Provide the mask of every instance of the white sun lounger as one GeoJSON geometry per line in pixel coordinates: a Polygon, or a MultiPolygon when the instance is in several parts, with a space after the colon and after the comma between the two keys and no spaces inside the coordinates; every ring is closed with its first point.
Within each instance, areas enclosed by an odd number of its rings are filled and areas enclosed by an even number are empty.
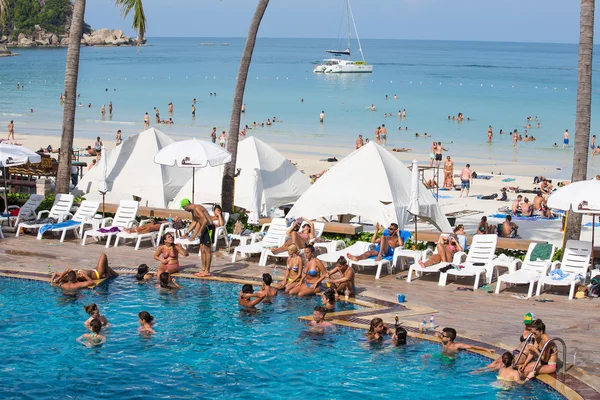
{"type": "MultiPolygon", "coordinates": [[[[440,262],[440,263],[425,267],[422,267],[416,262],[409,267],[409,271],[407,277],[407,283],[412,283],[413,272],[416,276],[420,277],[424,274],[436,273],[440,273],[440,269],[443,268],[449,264],[448,262],[440,262]]],[[[455,253],[453,257],[452,264],[457,265],[461,264],[462,261],[466,254],[464,251],[455,253]]],[[[430,250],[426,250],[422,255],[421,261],[426,262],[433,254],[437,254],[437,245],[433,252],[430,250]]],[[[462,235],[457,235],[460,243],[464,250],[466,246],[466,236],[462,235]]],[[[450,234],[444,233],[443,232],[440,236],[444,235],[447,236],[450,234]]]]}
{"type": "MultiPolygon", "coordinates": [[[[105,228],[109,229],[112,227],[116,227],[121,230],[125,228],[131,228],[136,222],[135,218],[138,210],[139,204],[137,201],[129,200],[121,200],[114,218],[104,218],[101,223],[101,228],[105,228]]],[[[106,238],[106,249],[110,246],[111,238],[120,232],[101,232],[98,230],[88,230],[84,232],[81,246],[85,245],[88,237],[89,236],[97,238],[106,238]]]]}
{"type": "Polygon", "coordinates": [[[498,235],[492,234],[485,235],[474,235],[465,263],[457,264],[464,268],[458,269],[453,269],[440,273],[439,286],[447,286],[447,279],[448,275],[456,277],[464,277],[475,276],[474,289],[478,289],[481,274],[486,274],[488,285],[492,280],[494,267],[492,262],[495,256],[498,235]]]}
{"type": "MultiPolygon", "coordinates": [[[[19,212],[17,216],[0,216],[0,224],[4,221],[8,221],[8,227],[13,225],[12,221],[14,221],[14,226],[18,225],[21,219],[26,218],[31,216],[35,216],[35,211],[44,199],[44,195],[32,194],[23,206],[21,206],[19,212]]],[[[8,210],[19,207],[18,206],[13,206],[7,206],[8,210]]]]}
{"type": "MultiPolygon", "coordinates": [[[[132,239],[136,241],[135,250],[139,250],[140,245],[143,240],[150,240],[153,248],[157,248],[159,244],[160,240],[163,235],[164,230],[168,227],[169,223],[166,222],[161,224],[158,232],[150,232],[141,234],[132,232],[133,233],[128,233],[124,231],[118,233],[115,238],[115,242],[114,247],[118,247],[121,238],[124,242],[128,239],[132,239]]],[[[143,226],[147,224],[152,221],[147,219],[140,221],[139,227],[143,226]]]]}
{"type": "MultiPolygon", "coordinates": [[[[99,209],[100,203],[97,201],[84,200],[76,211],[74,215],[69,212],[66,216],[65,221],[69,220],[69,215],[71,221],[79,222],[81,224],[47,230],[46,232],[61,232],[61,237],[60,242],[64,242],[67,231],[74,230],[79,239],[83,233],[85,222],[90,223],[99,209]]],[[[41,240],[43,235],[40,228],[36,239],[41,240]]]]}
{"type": "Polygon", "coordinates": [[[555,262],[552,266],[552,270],[557,269],[559,265],[562,272],[569,275],[559,280],[555,280],[549,275],[542,277],[539,281],[536,295],[540,296],[545,285],[556,286],[570,286],[569,296],[569,300],[573,299],[575,289],[578,284],[583,284],[590,268],[590,259],[592,252],[592,247],[590,242],[572,240],[568,240],[562,258],[562,262],[555,262]]]}
{"type": "Polygon", "coordinates": [[[261,258],[258,265],[266,265],[266,259],[263,261],[263,250],[281,246],[286,241],[286,234],[288,227],[284,218],[273,218],[271,223],[262,225],[261,232],[264,236],[262,241],[256,242],[249,245],[238,246],[234,248],[232,259],[233,264],[236,262],[237,254],[254,254],[261,253],[261,258]]]}
{"type": "Polygon", "coordinates": [[[498,276],[495,293],[499,294],[502,283],[509,285],[512,284],[529,284],[528,297],[532,297],[535,284],[539,281],[539,279],[547,274],[550,267],[552,258],[556,249],[553,244],[549,259],[545,260],[532,260],[531,255],[537,244],[532,242],[529,246],[527,253],[522,264],[519,259],[514,261],[514,272],[498,276]],[[520,269],[516,269],[519,263],[521,263],[520,269]]]}
{"type": "MultiPolygon", "coordinates": [[[[290,256],[287,251],[282,252],[277,254],[272,253],[271,249],[264,249],[263,252],[265,254],[261,254],[261,260],[264,264],[259,263],[260,266],[266,266],[269,257],[277,257],[286,258],[290,256]]],[[[315,238],[320,238],[323,232],[325,224],[322,222],[313,222],[315,233],[315,238]]],[[[303,222],[302,225],[307,224],[307,222],[303,222]]]]}
{"type": "MultiPolygon", "coordinates": [[[[216,227],[214,233],[213,242],[211,245],[211,251],[216,251],[217,245],[219,239],[224,239],[229,248],[229,240],[227,231],[226,227],[230,214],[226,212],[223,212],[224,226],[216,227]]],[[[192,241],[186,238],[176,238],[174,243],[182,245],[186,249],[190,246],[200,246],[200,238],[196,238],[192,241]]],[[[201,249],[199,249],[198,256],[201,256],[201,249]]],[[[174,229],[166,232],[174,232],[174,229]]],[[[182,234],[185,231],[181,231],[182,234]]]]}
{"type": "MultiPolygon", "coordinates": [[[[73,204],[74,196],[69,194],[57,194],[51,210],[43,210],[38,213],[37,218],[38,220],[44,217],[56,219],[57,222],[63,222],[66,216],[70,214],[70,210],[73,204]]],[[[38,229],[45,224],[28,223],[24,222],[18,222],[16,229],[16,235],[18,238],[21,228],[28,229],[38,229]]]]}

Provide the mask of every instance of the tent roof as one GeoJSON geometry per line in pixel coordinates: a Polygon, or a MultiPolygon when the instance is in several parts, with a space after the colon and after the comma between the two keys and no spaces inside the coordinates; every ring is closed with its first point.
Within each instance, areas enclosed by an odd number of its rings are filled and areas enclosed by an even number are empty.
{"type": "MultiPolygon", "coordinates": [[[[103,157],[107,157],[107,176],[106,180],[108,192],[106,196],[106,202],[116,203],[120,200],[125,199],[130,200],[134,195],[142,198],[141,204],[164,209],[191,175],[191,170],[184,168],[180,168],[161,165],[154,163],[154,156],[162,148],[174,142],[170,137],[154,128],[150,128],[126,140],[119,146],[103,157]]],[[[86,199],[95,200],[102,200],[102,196],[98,191],[102,177],[102,169],[97,165],[84,176],[75,189],[74,193],[84,195],[86,199]]],[[[101,164],[102,160],[97,164],[101,164]]]]}
{"type": "MultiPolygon", "coordinates": [[[[370,143],[353,152],[330,169],[305,192],[290,211],[289,215],[306,217],[311,219],[346,214],[356,215],[370,221],[386,224],[394,222],[403,227],[407,218],[407,210],[411,197],[411,173],[400,160],[384,148],[371,141],[370,143]]],[[[452,230],[447,219],[431,193],[419,181],[419,216],[428,220],[443,232],[452,230]]]]}

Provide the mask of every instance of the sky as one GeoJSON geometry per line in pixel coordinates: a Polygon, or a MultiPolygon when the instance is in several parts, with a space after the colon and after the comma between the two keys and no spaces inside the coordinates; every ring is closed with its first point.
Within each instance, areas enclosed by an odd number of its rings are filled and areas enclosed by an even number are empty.
{"type": "MultiPolygon", "coordinates": [[[[504,0],[500,1],[474,0],[352,0],[351,4],[360,38],[483,41],[579,43],[579,0],[504,0]]],[[[147,37],[245,37],[258,0],[143,0],[148,22],[147,37]]],[[[339,38],[345,0],[271,0],[260,28],[259,37],[325,38],[339,38]]],[[[122,29],[131,35],[131,16],[124,21],[113,0],[87,0],[85,20],[94,29],[106,28],[122,29]]]]}

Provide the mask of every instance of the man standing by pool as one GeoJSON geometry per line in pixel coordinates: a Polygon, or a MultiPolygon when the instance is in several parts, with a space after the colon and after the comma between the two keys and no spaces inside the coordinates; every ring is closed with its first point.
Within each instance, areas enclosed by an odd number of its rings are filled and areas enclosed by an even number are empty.
{"type": "Polygon", "coordinates": [[[185,237],[192,232],[189,241],[193,241],[198,236],[200,240],[200,247],[202,266],[202,270],[194,275],[202,278],[210,275],[210,269],[212,258],[211,250],[212,238],[214,234],[215,227],[212,221],[213,221],[207,210],[201,205],[192,204],[190,200],[186,198],[181,200],[180,207],[192,214],[192,222],[184,234],[185,237]]]}
{"type": "Polygon", "coordinates": [[[461,184],[461,193],[459,197],[460,199],[463,195],[463,192],[466,191],[465,197],[469,196],[470,185],[472,182],[472,172],[470,169],[470,164],[466,164],[466,167],[462,170],[460,174],[461,184]]]}

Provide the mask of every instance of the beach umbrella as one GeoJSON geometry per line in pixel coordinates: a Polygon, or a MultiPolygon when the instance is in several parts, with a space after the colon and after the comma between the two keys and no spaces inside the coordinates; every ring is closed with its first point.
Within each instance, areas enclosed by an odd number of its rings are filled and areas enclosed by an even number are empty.
{"type": "Polygon", "coordinates": [[[154,158],[154,163],[170,166],[176,166],[182,168],[192,168],[192,204],[194,201],[194,195],[195,189],[194,180],[196,168],[203,168],[210,165],[212,167],[225,164],[231,161],[231,154],[221,147],[210,142],[194,139],[179,141],[165,147],[158,152],[154,158]]]}
{"type": "Polygon", "coordinates": [[[107,163],[108,156],[106,150],[103,145],[101,151],[100,165],[95,168],[101,167],[101,180],[99,185],[98,190],[102,195],[103,204],[102,213],[104,218],[105,203],[105,199],[107,191],[108,191],[107,186],[107,167],[108,161],[107,163]]]}
{"type": "Polygon", "coordinates": [[[4,196],[5,212],[7,212],[8,205],[6,192],[7,188],[7,167],[22,165],[28,162],[33,163],[37,163],[41,162],[41,156],[38,154],[24,147],[16,145],[0,143],[0,165],[3,169],[4,183],[4,196]]]}
{"type": "Polygon", "coordinates": [[[419,213],[419,188],[420,184],[419,175],[418,164],[417,160],[413,160],[412,164],[411,181],[411,192],[410,201],[407,210],[408,213],[412,215],[414,219],[415,231],[415,244],[416,246],[417,226],[417,221],[419,213]]]}

